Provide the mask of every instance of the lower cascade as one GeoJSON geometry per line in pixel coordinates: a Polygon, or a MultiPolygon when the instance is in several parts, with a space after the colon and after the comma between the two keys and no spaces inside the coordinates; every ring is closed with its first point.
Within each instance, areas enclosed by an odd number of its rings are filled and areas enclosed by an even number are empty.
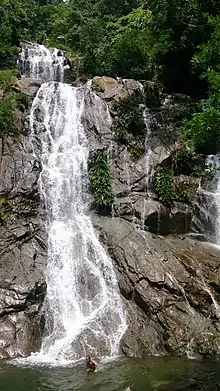
{"type": "Polygon", "coordinates": [[[45,202],[47,214],[48,256],[46,276],[47,286],[47,293],[44,309],[46,323],[42,345],[39,357],[48,360],[76,360],[88,354],[102,356],[114,356],[118,354],[120,341],[126,329],[126,321],[114,271],[112,263],[99,241],[87,212],[89,206],[87,163],[89,155],[89,150],[82,119],[84,108],[85,88],[78,88],[65,84],[54,82],[50,82],[42,85],[34,99],[31,111],[31,124],[33,147],[36,154],[40,144],[40,157],[42,170],[39,182],[41,194],[45,202]]]}

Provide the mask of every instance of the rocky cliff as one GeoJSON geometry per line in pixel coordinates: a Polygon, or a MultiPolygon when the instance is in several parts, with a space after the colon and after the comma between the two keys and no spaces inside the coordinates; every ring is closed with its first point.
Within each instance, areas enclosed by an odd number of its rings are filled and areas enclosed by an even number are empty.
{"type": "Polygon", "coordinates": [[[23,356],[29,355],[33,351],[38,350],[40,345],[40,317],[39,312],[45,295],[46,287],[44,279],[44,272],[46,264],[46,236],[42,222],[37,183],[40,169],[36,163],[32,153],[32,147],[26,131],[28,126],[23,117],[20,135],[17,141],[9,137],[1,140],[1,171],[0,194],[1,207],[0,218],[0,235],[1,239],[0,246],[0,265],[1,269],[0,278],[0,327],[1,331],[0,358],[23,356]]]}
{"type": "MultiPolygon", "coordinates": [[[[125,144],[116,140],[111,123],[118,115],[114,108],[114,103],[131,95],[142,88],[140,83],[130,80],[117,80],[97,77],[93,79],[92,84],[85,98],[86,111],[83,120],[86,127],[91,152],[102,150],[107,151],[114,197],[113,216],[100,216],[91,205],[91,211],[97,232],[114,263],[120,290],[127,311],[128,329],[123,339],[121,347],[122,352],[129,356],[142,356],[148,354],[199,355],[213,356],[219,354],[219,267],[218,263],[219,251],[207,244],[198,242],[188,235],[192,230],[192,224],[195,218],[194,194],[191,201],[184,202],[176,201],[170,206],[161,204],[155,191],[153,178],[157,167],[166,165],[173,152],[178,149],[179,120],[181,116],[181,110],[185,110],[187,97],[169,96],[160,107],[145,113],[144,130],[138,140],[142,148],[142,153],[134,157],[132,150],[125,144]],[[94,117],[94,110],[99,110],[100,116],[99,124],[94,117]],[[108,104],[112,118],[109,117],[108,104]],[[151,153],[147,155],[149,148],[151,153]]],[[[21,127],[19,137],[16,141],[11,138],[5,138],[1,142],[1,225],[0,229],[1,243],[0,252],[1,277],[0,284],[1,312],[0,316],[1,332],[0,357],[5,358],[29,355],[31,351],[39,350],[42,324],[41,309],[46,290],[44,275],[46,263],[47,241],[44,222],[43,200],[40,200],[37,182],[41,169],[38,159],[33,154],[28,121],[28,111],[21,116],[21,127]]],[[[18,90],[26,93],[32,98],[40,85],[23,76],[15,85],[18,90]]],[[[175,179],[192,187],[195,195],[200,179],[189,175],[180,175],[175,179]]]]}
{"type": "MultiPolygon", "coordinates": [[[[208,210],[207,203],[213,204],[213,195],[209,194],[209,201],[201,192],[201,180],[197,175],[176,175],[174,179],[180,194],[181,188],[190,189],[190,198],[181,198],[168,206],[161,203],[156,193],[153,179],[158,166],[167,166],[174,152],[179,150],[179,126],[182,113],[186,110],[187,97],[173,96],[165,97],[164,104],[158,108],[149,111],[148,122],[145,122],[146,130],[144,137],[145,152],[138,158],[133,157],[127,146],[112,139],[108,145],[109,134],[102,131],[102,147],[110,147],[109,162],[115,198],[114,218],[94,216],[94,223],[106,248],[114,263],[122,296],[127,310],[128,330],[123,339],[121,348],[123,353],[129,356],[137,356],[162,354],[183,355],[190,357],[219,355],[219,326],[220,308],[218,303],[220,290],[219,279],[219,249],[205,242],[205,237],[209,237],[214,225],[207,219],[201,218],[203,206],[208,210]]],[[[98,95],[112,108],[112,101],[127,97],[140,87],[139,83],[130,80],[118,82],[104,77],[93,80],[96,91],[99,85],[98,95]]],[[[199,163],[204,169],[204,162],[202,158],[199,163]]],[[[210,181],[202,180],[208,182],[210,191],[210,181]]],[[[208,189],[208,184],[202,183],[208,189]]],[[[94,148],[93,141],[90,148],[94,148]]],[[[116,113],[112,112],[114,119],[116,113]]],[[[215,209],[212,214],[216,216],[215,209]]]]}

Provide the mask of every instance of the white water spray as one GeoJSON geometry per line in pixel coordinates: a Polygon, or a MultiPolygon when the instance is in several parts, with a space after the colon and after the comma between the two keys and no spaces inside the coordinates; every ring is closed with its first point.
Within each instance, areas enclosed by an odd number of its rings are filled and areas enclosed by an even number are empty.
{"type": "Polygon", "coordinates": [[[150,190],[150,186],[154,173],[153,166],[154,168],[152,157],[151,141],[152,136],[151,125],[152,118],[148,108],[146,108],[143,113],[143,117],[145,125],[146,130],[145,145],[145,164],[146,172],[145,191],[146,195],[144,199],[144,203],[143,210],[141,227],[144,229],[145,225],[145,221],[146,205],[147,201],[151,196],[150,190]]]}
{"type": "Polygon", "coordinates": [[[215,244],[219,246],[220,246],[220,156],[219,154],[217,155],[211,155],[207,158],[206,163],[207,168],[209,168],[213,171],[215,184],[215,189],[213,194],[214,198],[214,202],[216,210],[217,220],[216,218],[216,223],[214,229],[215,230],[214,235],[215,244]]]}
{"type": "Polygon", "coordinates": [[[206,174],[204,179],[201,183],[197,191],[197,199],[195,204],[197,212],[196,225],[196,229],[202,233],[204,232],[206,237],[209,242],[216,246],[220,248],[220,154],[208,156],[206,160],[206,174]]]}
{"type": "Polygon", "coordinates": [[[43,45],[34,44],[32,45],[28,45],[23,47],[20,55],[20,60],[19,62],[22,73],[31,78],[40,80],[44,82],[53,81],[63,81],[65,68],[69,68],[70,67],[66,64],[66,60],[62,52],[55,48],[48,49],[43,45]]]}
{"type": "MultiPolygon", "coordinates": [[[[42,169],[39,182],[41,195],[45,202],[47,214],[48,248],[48,259],[46,275],[47,287],[47,293],[44,309],[46,316],[46,334],[43,339],[41,351],[38,357],[34,356],[35,360],[51,362],[69,360],[77,360],[87,354],[98,356],[114,356],[118,354],[120,341],[126,329],[126,323],[125,316],[112,263],[100,243],[93,228],[91,220],[88,214],[88,181],[87,162],[89,154],[89,149],[82,118],[85,109],[84,102],[85,94],[89,94],[88,87],[82,88],[76,88],[62,83],[50,82],[42,85],[33,102],[30,119],[34,152],[41,161],[42,169]]],[[[51,70],[48,75],[53,75],[51,70]]]]}

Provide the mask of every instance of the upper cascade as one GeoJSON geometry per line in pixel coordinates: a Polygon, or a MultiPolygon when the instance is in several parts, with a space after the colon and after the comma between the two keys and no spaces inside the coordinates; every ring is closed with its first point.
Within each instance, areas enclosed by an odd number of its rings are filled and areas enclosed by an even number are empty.
{"type": "Polygon", "coordinates": [[[28,77],[33,79],[37,79],[43,82],[54,81],[63,82],[64,78],[65,69],[69,68],[68,62],[63,53],[59,50],[55,48],[47,48],[43,45],[27,43],[22,43],[21,45],[22,49],[20,54],[19,67],[22,74],[28,77]]]}

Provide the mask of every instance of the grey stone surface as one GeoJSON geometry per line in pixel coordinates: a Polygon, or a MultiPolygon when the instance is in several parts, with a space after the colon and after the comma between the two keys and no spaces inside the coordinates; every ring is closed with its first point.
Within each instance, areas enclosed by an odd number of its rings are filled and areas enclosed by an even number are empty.
{"type": "MultiPolygon", "coordinates": [[[[83,120],[91,153],[98,149],[105,149],[108,155],[115,200],[115,218],[93,216],[94,223],[102,241],[114,263],[120,291],[126,308],[128,328],[121,345],[121,351],[128,356],[139,356],[161,354],[188,355],[191,348],[195,355],[211,356],[219,354],[220,339],[219,334],[219,289],[219,251],[203,243],[204,237],[201,227],[207,226],[207,220],[201,218],[201,206],[203,199],[198,202],[199,193],[193,204],[175,203],[172,208],[167,208],[159,202],[154,192],[153,177],[157,165],[165,164],[172,152],[177,148],[178,119],[172,120],[172,113],[179,108],[169,97],[158,114],[152,113],[151,132],[146,145],[151,149],[150,172],[150,181],[147,181],[146,154],[135,161],[126,147],[116,142],[112,128],[112,120],[107,109],[107,104],[126,96],[141,88],[140,83],[132,80],[116,80],[104,77],[93,78],[93,90],[87,88],[85,96],[85,109],[83,120]],[[192,220],[200,234],[196,236],[160,236],[172,234],[185,234],[190,232],[192,220]]],[[[0,358],[26,356],[39,349],[41,341],[41,309],[46,291],[44,272],[46,266],[47,236],[44,227],[45,216],[38,190],[38,180],[41,166],[33,151],[28,122],[28,113],[20,118],[20,138],[15,142],[10,138],[0,141],[0,224],[0,358]]],[[[33,97],[39,86],[28,79],[23,78],[16,83],[17,89],[33,97]]],[[[34,147],[38,148],[40,144],[36,136],[34,147]]],[[[40,112],[37,120],[41,122],[40,112]]],[[[213,206],[213,219],[215,211],[213,206]]]]}
{"type": "Polygon", "coordinates": [[[123,297],[127,313],[128,328],[121,345],[122,352],[129,356],[139,357],[144,355],[167,354],[177,355],[212,356],[218,356],[220,339],[218,326],[220,317],[219,296],[220,289],[219,280],[220,272],[219,257],[220,253],[218,249],[184,236],[172,236],[162,237],[136,229],[133,224],[119,218],[111,219],[94,216],[94,222],[101,239],[105,245],[115,265],[120,290],[123,297]]]}
{"type": "MultiPolygon", "coordinates": [[[[27,136],[20,134],[20,138],[16,143],[10,137],[1,141],[0,166],[0,203],[1,207],[0,212],[0,328],[1,332],[0,345],[0,358],[11,358],[28,355],[33,351],[38,350],[41,342],[40,333],[40,313],[46,290],[46,285],[44,279],[44,272],[46,265],[46,253],[47,241],[43,223],[37,184],[40,169],[33,155],[31,142],[27,136]]],[[[29,129],[23,129],[25,134],[29,129]]]]}

